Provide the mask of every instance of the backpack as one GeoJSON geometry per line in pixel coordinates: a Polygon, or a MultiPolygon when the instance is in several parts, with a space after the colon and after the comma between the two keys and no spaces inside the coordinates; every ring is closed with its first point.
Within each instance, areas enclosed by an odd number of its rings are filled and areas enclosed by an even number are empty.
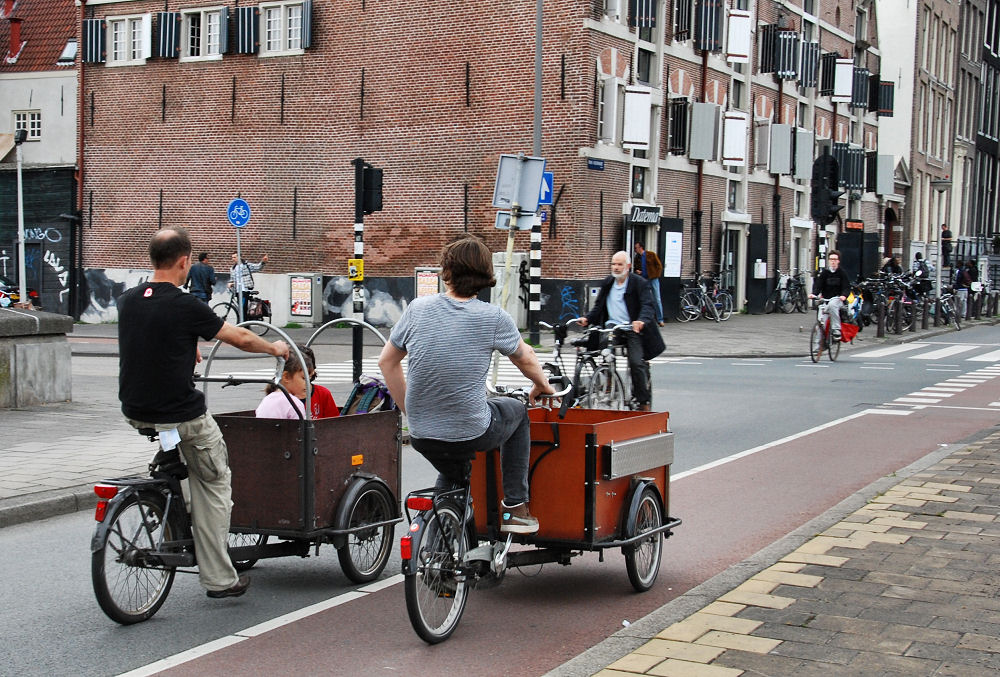
{"type": "Polygon", "coordinates": [[[923,279],[929,279],[930,272],[927,264],[925,260],[921,259],[918,265],[918,271],[920,272],[923,279]]]}
{"type": "Polygon", "coordinates": [[[380,411],[388,411],[397,408],[384,381],[361,374],[359,382],[355,384],[340,410],[341,415],[348,415],[370,413],[380,411]]]}
{"type": "Polygon", "coordinates": [[[968,272],[965,268],[961,268],[956,272],[955,281],[955,286],[967,288],[970,284],[972,280],[968,272]]]}

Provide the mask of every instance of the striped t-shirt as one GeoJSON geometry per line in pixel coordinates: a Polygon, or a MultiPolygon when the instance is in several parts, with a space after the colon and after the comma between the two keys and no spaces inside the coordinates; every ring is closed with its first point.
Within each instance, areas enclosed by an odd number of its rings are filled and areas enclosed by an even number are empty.
{"type": "Polygon", "coordinates": [[[460,301],[444,294],[414,299],[390,333],[390,342],[408,355],[406,410],[411,437],[449,441],[462,441],[477,438],[485,432],[490,422],[490,413],[486,403],[485,386],[494,348],[504,355],[511,355],[520,344],[521,336],[511,316],[499,307],[475,299],[460,301]]]}

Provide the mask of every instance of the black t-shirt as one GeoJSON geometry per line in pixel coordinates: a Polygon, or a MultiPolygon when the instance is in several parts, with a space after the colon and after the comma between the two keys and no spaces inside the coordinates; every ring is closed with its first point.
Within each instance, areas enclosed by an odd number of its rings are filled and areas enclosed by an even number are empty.
{"type": "Polygon", "coordinates": [[[814,283],[813,294],[821,296],[826,299],[842,296],[847,296],[850,291],[850,282],[847,273],[840,266],[835,272],[827,268],[820,272],[814,283]]]}
{"type": "Polygon", "coordinates": [[[206,304],[168,282],[142,284],[123,293],[118,299],[119,329],[119,396],[125,416],[140,421],[155,423],[186,422],[207,412],[203,394],[195,388],[193,378],[198,338],[212,339],[225,324],[206,304]]]}

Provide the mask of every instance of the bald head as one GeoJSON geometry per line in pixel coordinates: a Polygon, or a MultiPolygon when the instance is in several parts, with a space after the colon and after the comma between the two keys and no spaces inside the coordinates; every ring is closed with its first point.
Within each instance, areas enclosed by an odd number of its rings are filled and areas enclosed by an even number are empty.
{"type": "Polygon", "coordinates": [[[628,254],[624,251],[618,251],[612,256],[611,267],[611,274],[620,282],[626,278],[631,267],[628,254]]]}
{"type": "Polygon", "coordinates": [[[155,270],[164,269],[172,267],[180,257],[186,258],[190,256],[192,249],[190,238],[186,230],[179,227],[171,227],[158,230],[150,240],[149,249],[149,256],[155,270]]]}

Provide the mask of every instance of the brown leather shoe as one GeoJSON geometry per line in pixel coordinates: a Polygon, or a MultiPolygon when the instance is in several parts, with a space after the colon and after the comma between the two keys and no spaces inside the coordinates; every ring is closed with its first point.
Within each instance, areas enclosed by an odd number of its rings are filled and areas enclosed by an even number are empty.
{"type": "Polygon", "coordinates": [[[222,590],[208,590],[206,593],[209,598],[216,598],[237,597],[243,595],[247,590],[250,584],[250,579],[249,575],[244,575],[239,577],[238,581],[234,585],[222,590]]]}
{"type": "Polygon", "coordinates": [[[663,321],[659,321],[658,324],[659,327],[661,327],[665,326],[665,323],[663,321]]]}
{"type": "Polygon", "coordinates": [[[638,411],[648,412],[651,411],[651,404],[649,403],[646,403],[638,405],[638,411]]]}

